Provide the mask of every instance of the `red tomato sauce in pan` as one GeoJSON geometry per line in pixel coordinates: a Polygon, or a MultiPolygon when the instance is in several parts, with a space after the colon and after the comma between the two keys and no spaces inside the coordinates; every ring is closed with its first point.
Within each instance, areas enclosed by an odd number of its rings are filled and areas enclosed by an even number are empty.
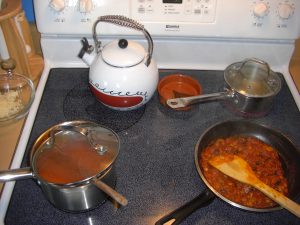
{"type": "Polygon", "coordinates": [[[267,208],[276,206],[277,204],[262,193],[249,185],[244,184],[231,178],[219,171],[209,164],[209,160],[217,155],[230,154],[236,155],[247,161],[258,178],[265,183],[285,195],[288,196],[288,187],[286,178],[284,177],[284,173],[277,150],[256,138],[252,137],[235,136],[231,137],[218,139],[205,148],[201,153],[200,162],[201,169],[206,179],[214,189],[226,198],[241,205],[253,208],[267,208]]]}
{"type": "Polygon", "coordinates": [[[105,166],[110,162],[106,162],[106,158],[103,157],[91,148],[89,144],[85,142],[76,141],[72,143],[68,142],[59,146],[55,144],[49,149],[45,148],[37,154],[35,163],[36,167],[36,171],[39,176],[46,181],[57,184],[70,184],[68,183],[78,182],[96,175],[105,169],[105,166]]]}

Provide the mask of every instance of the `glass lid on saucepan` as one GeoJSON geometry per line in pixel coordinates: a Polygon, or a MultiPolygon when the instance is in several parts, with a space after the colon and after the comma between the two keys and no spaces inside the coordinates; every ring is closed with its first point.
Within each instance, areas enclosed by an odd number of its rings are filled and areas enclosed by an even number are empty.
{"type": "Polygon", "coordinates": [[[245,96],[250,97],[266,97],[276,95],[280,91],[281,87],[281,80],[277,73],[272,71],[267,63],[263,61],[253,58],[247,59],[241,62],[234,63],[226,68],[224,77],[226,82],[232,89],[245,96]]]}
{"type": "Polygon", "coordinates": [[[47,134],[48,137],[40,137],[45,140],[37,149],[34,154],[32,165],[33,170],[38,177],[47,182],[62,185],[69,185],[84,182],[95,177],[99,177],[107,172],[111,167],[117,157],[119,150],[119,139],[116,133],[109,129],[91,123],[79,126],[71,124],[54,126],[47,134]]]}

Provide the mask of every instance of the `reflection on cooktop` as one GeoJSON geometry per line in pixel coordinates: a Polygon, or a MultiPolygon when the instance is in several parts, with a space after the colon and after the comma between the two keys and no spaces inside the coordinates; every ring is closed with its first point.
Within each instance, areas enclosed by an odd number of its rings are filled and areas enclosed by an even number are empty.
{"type": "Polygon", "coordinates": [[[116,132],[119,132],[127,129],[136,123],[143,116],[146,106],[142,106],[142,107],[135,110],[129,111],[119,111],[111,109],[104,105],[98,101],[96,99],[91,92],[87,84],[78,84],[71,89],[66,96],[64,100],[63,109],[64,114],[67,120],[75,120],[80,119],[92,121],[112,129],[116,132]]]}

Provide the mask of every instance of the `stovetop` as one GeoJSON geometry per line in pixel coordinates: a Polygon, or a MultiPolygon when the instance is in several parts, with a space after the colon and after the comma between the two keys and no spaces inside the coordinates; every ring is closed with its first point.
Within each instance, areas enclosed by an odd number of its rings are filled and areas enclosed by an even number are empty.
{"type": "MultiPolygon", "coordinates": [[[[88,69],[84,68],[78,69],[51,69],[23,160],[22,166],[28,166],[30,148],[39,135],[53,125],[69,120],[77,120],[82,119],[94,121],[113,129],[118,133],[121,143],[120,153],[116,162],[117,182],[115,189],[125,195],[129,202],[127,206],[118,209],[109,201],[95,209],[84,213],[66,213],[55,208],[47,201],[34,179],[17,181],[11,199],[5,220],[6,224],[81,224],[120,224],[132,224],[139,225],[153,224],[161,217],[197,196],[205,187],[198,174],[194,162],[194,148],[198,139],[205,130],[216,123],[228,120],[247,120],[259,123],[281,131],[291,139],[300,148],[300,114],[287,85],[284,83],[282,90],[276,98],[275,103],[271,111],[265,118],[243,118],[231,113],[218,102],[205,103],[194,105],[190,111],[176,111],[164,107],[160,104],[157,92],[153,97],[144,107],[132,112],[114,112],[104,107],[94,99],[87,89],[88,79],[88,69]]],[[[268,213],[257,213],[244,211],[234,207],[217,198],[208,206],[197,210],[181,224],[298,224],[300,220],[285,210],[268,213]]],[[[224,81],[222,71],[198,71],[186,70],[181,73],[192,76],[200,82],[203,88],[203,93],[212,93],[219,90],[224,81]]],[[[160,77],[179,72],[173,70],[160,70],[160,77]]]]}

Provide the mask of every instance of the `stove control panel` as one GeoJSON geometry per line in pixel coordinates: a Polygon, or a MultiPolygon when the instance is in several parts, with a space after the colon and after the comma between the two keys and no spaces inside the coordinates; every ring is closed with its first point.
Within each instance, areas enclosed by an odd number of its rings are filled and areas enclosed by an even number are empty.
{"type": "Polygon", "coordinates": [[[58,12],[63,10],[65,7],[65,1],[63,0],[51,0],[49,4],[50,7],[56,11],[58,11],[58,12]]]}
{"type": "MultiPolygon", "coordinates": [[[[136,20],[145,25],[145,26],[152,36],[166,37],[219,38],[230,38],[287,39],[292,40],[300,37],[300,0],[246,0],[242,1],[238,0],[153,0],[43,0],[34,0],[34,4],[37,26],[42,35],[54,35],[83,36],[92,35],[92,27],[94,22],[99,16],[112,14],[113,15],[123,15],[136,20]]],[[[100,30],[102,35],[114,35],[118,34],[131,35],[137,35],[136,31],[109,24],[104,24],[96,28],[100,30]]]]}
{"type": "MultiPolygon", "coordinates": [[[[279,0],[274,5],[274,1],[268,0],[253,0],[252,13],[253,18],[252,22],[252,26],[262,30],[266,27],[273,26],[274,28],[283,32],[289,30],[289,29],[298,17],[298,15],[294,15],[297,9],[299,11],[299,6],[296,7],[296,1],[290,0],[279,0]]],[[[298,27],[297,22],[295,22],[298,27]]]]}
{"type": "Polygon", "coordinates": [[[62,12],[68,6],[72,7],[72,6],[76,5],[74,6],[78,7],[78,11],[81,13],[91,13],[91,12],[93,8],[93,0],[78,0],[78,2],[74,1],[58,0],[50,0],[49,4],[50,8],[54,10],[56,12],[62,12]]]}
{"type": "Polygon", "coordinates": [[[268,4],[264,2],[257,2],[259,3],[255,3],[253,9],[253,13],[256,17],[261,18],[265,17],[264,16],[268,15],[269,11],[269,4],[268,4]]]}
{"type": "Polygon", "coordinates": [[[132,16],[141,20],[148,21],[175,21],[195,23],[213,23],[215,20],[216,10],[216,6],[217,0],[163,0],[159,1],[151,0],[136,0],[132,2],[132,16]]]}
{"type": "Polygon", "coordinates": [[[292,4],[285,3],[281,3],[278,7],[278,16],[282,19],[288,19],[293,15],[294,11],[294,5],[292,4]]]}

